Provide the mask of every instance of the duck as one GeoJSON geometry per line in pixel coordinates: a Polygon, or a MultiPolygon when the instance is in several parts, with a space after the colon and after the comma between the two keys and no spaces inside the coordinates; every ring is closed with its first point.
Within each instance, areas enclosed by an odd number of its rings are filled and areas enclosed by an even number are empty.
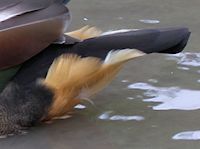
{"type": "Polygon", "coordinates": [[[15,134],[21,134],[30,127],[42,123],[69,116],[72,112],[74,107],[79,104],[84,100],[89,100],[109,84],[127,62],[141,56],[145,56],[152,53],[169,54],[175,54],[181,52],[186,46],[191,33],[187,27],[173,27],[150,29],[129,30],[105,34],[99,29],[95,27],[86,26],[74,31],[66,32],[71,20],[71,14],[67,7],[68,0],[7,0],[0,2],[0,136],[9,136],[15,134]]]}

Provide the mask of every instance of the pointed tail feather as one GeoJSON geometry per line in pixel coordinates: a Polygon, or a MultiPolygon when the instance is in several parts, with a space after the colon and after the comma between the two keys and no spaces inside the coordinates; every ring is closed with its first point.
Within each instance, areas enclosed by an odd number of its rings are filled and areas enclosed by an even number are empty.
{"type": "Polygon", "coordinates": [[[81,57],[76,55],[70,54],[66,55],[64,54],[62,55],[56,59],[55,59],[53,63],[49,69],[48,73],[45,80],[45,83],[50,86],[57,89],[61,89],[62,87],[68,85],[70,88],[70,85],[75,86],[79,86],[76,84],[80,84],[80,82],[84,81],[83,78],[85,78],[92,73],[93,73],[97,70],[99,65],[100,65],[100,60],[97,58],[89,57],[85,58],[81,58],[81,57]]]}
{"type": "MultiPolygon", "coordinates": [[[[82,58],[76,55],[68,54],[70,55],[63,55],[56,59],[53,63],[49,69],[48,73],[45,80],[44,79],[44,84],[53,89],[58,91],[58,95],[59,94],[61,90],[65,90],[66,94],[61,96],[67,96],[74,95],[75,94],[71,92],[70,94],[67,93],[69,90],[72,91],[72,88],[77,91],[78,90],[86,87],[87,88],[94,88],[94,86],[101,87],[106,86],[103,84],[107,84],[117,73],[121,68],[124,63],[134,58],[145,55],[146,54],[142,52],[135,49],[124,49],[126,50],[110,51],[103,63],[102,61],[101,63],[100,59],[92,57],[82,58]]],[[[76,96],[72,97],[75,98],[76,96]]]]}
{"type": "Polygon", "coordinates": [[[145,55],[146,54],[136,49],[123,49],[125,50],[110,51],[107,55],[104,61],[104,64],[110,64],[108,65],[122,63],[134,58],[145,55]]]}
{"type": "Polygon", "coordinates": [[[128,61],[137,57],[145,55],[145,53],[135,49],[123,49],[125,50],[110,51],[107,55],[104,61],[104,62],[98,71],[87,78],[88,81],[86,82],[82,90],[79,95],[79,98],[88,98],[94,95],[100,91],[113,80],[113,79],[121,69],[124,63],[128,61]]]}

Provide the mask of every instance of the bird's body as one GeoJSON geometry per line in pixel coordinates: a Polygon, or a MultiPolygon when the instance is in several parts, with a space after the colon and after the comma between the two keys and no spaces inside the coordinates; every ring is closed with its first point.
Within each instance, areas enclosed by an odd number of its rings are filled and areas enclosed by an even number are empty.
{"type": "Polygon", "coordinates": [[[55,60],[51,66],[45,79],[38,79],[33,82],[27,86],[23,86],[18,83],[14,82],[10,82],[0,95],[0,129],[1,135],[5,135],[10,134],[21,132],[25,128],[33,125],[42,121],[51,120],[69,114],[72,110],[74,106],[80,103],[82,99],[90,97],[99,91],[107,85],[110,82],[120,69],[125,62],[135,57],[142,56],[143,53],[136,50],[131,50],[129,49],[121,51],[110,52],[104,62],[97,58],[92,57],[82,58],[77,55],[62,55],[55,60]]]}
{"type": "Polygon", "coordinates": [[[69,25],[71,16],[68,9],[61,0],[18,0],[12,1],[14,0],[8,0],[0,3],[0,54],[1,52],[0,59],[0,70],[22,63],[27,60],[31,57],[37,54],[54,42],[65,42],[60,40],[64,38],[64,33],[69,25]]]}
{"type": "Polygon", "coordinates": [[[10,1],[0,3],[0,21],[2,21],[0,25],[0,73],[10,71],[4,68],[15,67],[15,73],[7,78],[7,82],[3,81],[3,89],[0,95],[0,135],[5,135],[22,132],[27,127],[32,126],[43,121],[51,120],[69,114],[75,105],[79,104],[84,98],[89,98],[94,95],[107,85],[114,77],[126,62],[136,57],[151,53],[177,53],[183,50],[188,40],[190,33],[187,28],[175,28],[151,29],[125,32],[108,35],[101,35],[100,31],[93,28],[85,27],[76,31],[63,34],[68,25],[69,15],[68,10],[63,3],[63,0],[44,0],[40,1],[26,0],[22,1],[18,0],[10,1]],[[42,31],[45,27],[44,37],[34,32],[36,28],[42,31]],[[47,28],[52,25],[52,21],[61,23],[53,29],[54,35],[52,29],[47,28]],[[2,17],[3,12],[11,12],[11,16],[2,17]],[[18,41],[14,38],[8,38],[18,36],[25,35],[18,41]],[[14,13],[11,11],[18,6],[23,6],[14,13]],[[31,41],[30,48],[24,41],[31,41]],[[63,43],[60,37],[65,37],[63,43]],[[59,21],[55,19],[58,15],[59,21]],[[41,26],[44,22],[46,26],[41,26]],[[8,37],[6,41],[3,37],[8,37]],[[16,50],[12,51],[15,46],[16,50]],[[12,25],[12,21],[16,23],[12,25]]]}
{"type": "MultiPolygon", "coordinates": [[[[122,39],[129,35],[129,37],[136,35],[126,33],[103,36],[99,36],[100,32],[96,31],[90,32],[91,28],[87,28],[83,33],[81,29],[75,32],[75,35],[72,31],[70,35],[82,41],[72,45],[55,45],[49,47],[36,56],[25,62],[16,74],[4,89],[0,95],[0,135],[4,135],[20,133],[27,127],[32,126],[43,121],[49,121],[70,114],[74,106],[80,103],[83,99],[88,98],[94,95],[106,86],[114,77],[122,67],[124,63],[136,57],[144,55],[144,54],[154,52],[146,49],[142,50],[126,49],[122,50],[120,46],[130,48],[132,43],[125,40],[121,40],[121,43],[112,44],[109,45],[108,40],[121,38],[122,39]],[[105,44],[98,44],[99,41],[108,42],[107,49],[100,48],[105,44]],[[96,43],[97,48],[92,49],[88,43],[89,42],[96,43]],[[116,47],[118,45],[119,49],[113,50],[112,46],[116,47]],[[85,47],[84,50],[80,47],[85,47]],[[80,46],[79,50],[76,48],[80,46]]],[[[176,48],[178,51],[185,46],[185,42],[176,48]]],[[[157,52],[167,51],[166,49],[157,52]]]]}
{"type": "Polygon", "coordinates": [[[111,52],[109,53],[104,61],[102,61],[98,58],[90,57],[82,58],[75,55],[62,56],[56,60],[54,62],[50,68],[46,78],[43,83],[48,87],[50,87],[54,92],[54,101],[49,111],[48,116],[50,118],[59,117],[68,114],[68,112],[83,99],[87,99],[94,95],[107,85],[114,77],[121,68],[124,63],[129,60],[142,55],[145,54],[137,50],[133,50],[127,49],[127,50],[111,52]]]}

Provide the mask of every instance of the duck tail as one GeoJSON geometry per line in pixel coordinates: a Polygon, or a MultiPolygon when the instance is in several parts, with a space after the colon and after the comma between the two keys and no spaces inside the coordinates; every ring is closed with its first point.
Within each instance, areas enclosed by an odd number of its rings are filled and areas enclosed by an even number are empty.
{"type": "Polygon", "coordinates": [[[154,53],[163,53],[174,54],[182,51],[185,47],[189,38],[190,34],[188,28],[180,27],[178,28],[171,28],[151,29],[131,30],[123,32],[110,34],[99,36],[95,38],[91,38],[78,43],[77,44],[73,46],[73,52],[86,57],[88,56],[92,56],[102,58],[100,59],[105,59],[106,55],[112,50],[129,49],[137,49],[147,54],[154,53]]]}
{"type": "Polygon", "coordinates": [[[142,56],[146,53],[144,53],[135,49],[123,49],[125,50],[110,51],[107,55],[101,67],[99,67],[99,70],[90,76],[85,83],[84,88],[81,92],[79,96],[81,97],[79,98],[89,98],[97,93],[107,86],[114,78],[121,69],[123,65],[124,64],[128,61],[137,57],[142,56]]]}
{"type": "Polygon", "coordinates": [[[133,49],[126,49],[122,50],[110,51],[107,55],[104,61],[104,64],[108,65],[112,65],[120,63],[123,63],[134,58],[145,55],[146,54],[140,51],[141,50],[133,49]]]}
{"type": "Polygon", "coordinates": [[[51,119],[53,118],[62,116],[66,114],[72,110],[74,106],[81,102],[79,101],[81,100],[77,99],[77,98],[83,86],[87,80],[88,76],[97,71],[97,70],[101,64],[100,60],[99,59],[90,57],[86,58],[82,58],[79,56],[71,54],[67,54],[69,55],[62,55],[56,59],[54,61],[50,68],[46,77],[42,82],[46,87],[51,89],[54,94],[54,97],[53,102],[50,108],[49,109],[48,115],[46,119],[51,119]]]}

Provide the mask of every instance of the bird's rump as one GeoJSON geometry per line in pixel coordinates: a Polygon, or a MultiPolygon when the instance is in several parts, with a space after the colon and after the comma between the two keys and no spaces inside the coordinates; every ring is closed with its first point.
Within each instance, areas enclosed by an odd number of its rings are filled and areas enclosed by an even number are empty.
{"type": "Polygon", "coordinates": [[[82,58],[79,56],[70,54],[66,55],[62,55],[54,61],[50,68],[46,77],[42,82],[45,86],[53,91],[54,95],[54,99],[49,111],[48,119],[65,115],[77,104],[84,98],[89,98],[96,93],[104,88],[114,77],[121,68],[123,64],[127,61],[136,57],[144,55],[144,53],[134,49],[124,49],[126,50],[112,51],[109,53],[104,61],[102,61],[98,58],[90,57],[82,58]]]}
{"type": "Polygon", "coordinates": [[[82,87],[87,80],[88,76],[89,76],[94,73],[98,70],[101,64],[100,60],[97,58],[92,57],[82,58],[81,57],[76,55],[69,54],[67,55],[62,55],[54,61],[49,70],[45,80],[42,81],[42,83],[53,91],[54,95],[54,101],[50,109],[49,108],[49,113],[48,120],[50,116],[52,118],[56,116],[61,116],[64,114],[68,114],[65,112],[69,112],[77,102],[77,97],[82,87]]]}

